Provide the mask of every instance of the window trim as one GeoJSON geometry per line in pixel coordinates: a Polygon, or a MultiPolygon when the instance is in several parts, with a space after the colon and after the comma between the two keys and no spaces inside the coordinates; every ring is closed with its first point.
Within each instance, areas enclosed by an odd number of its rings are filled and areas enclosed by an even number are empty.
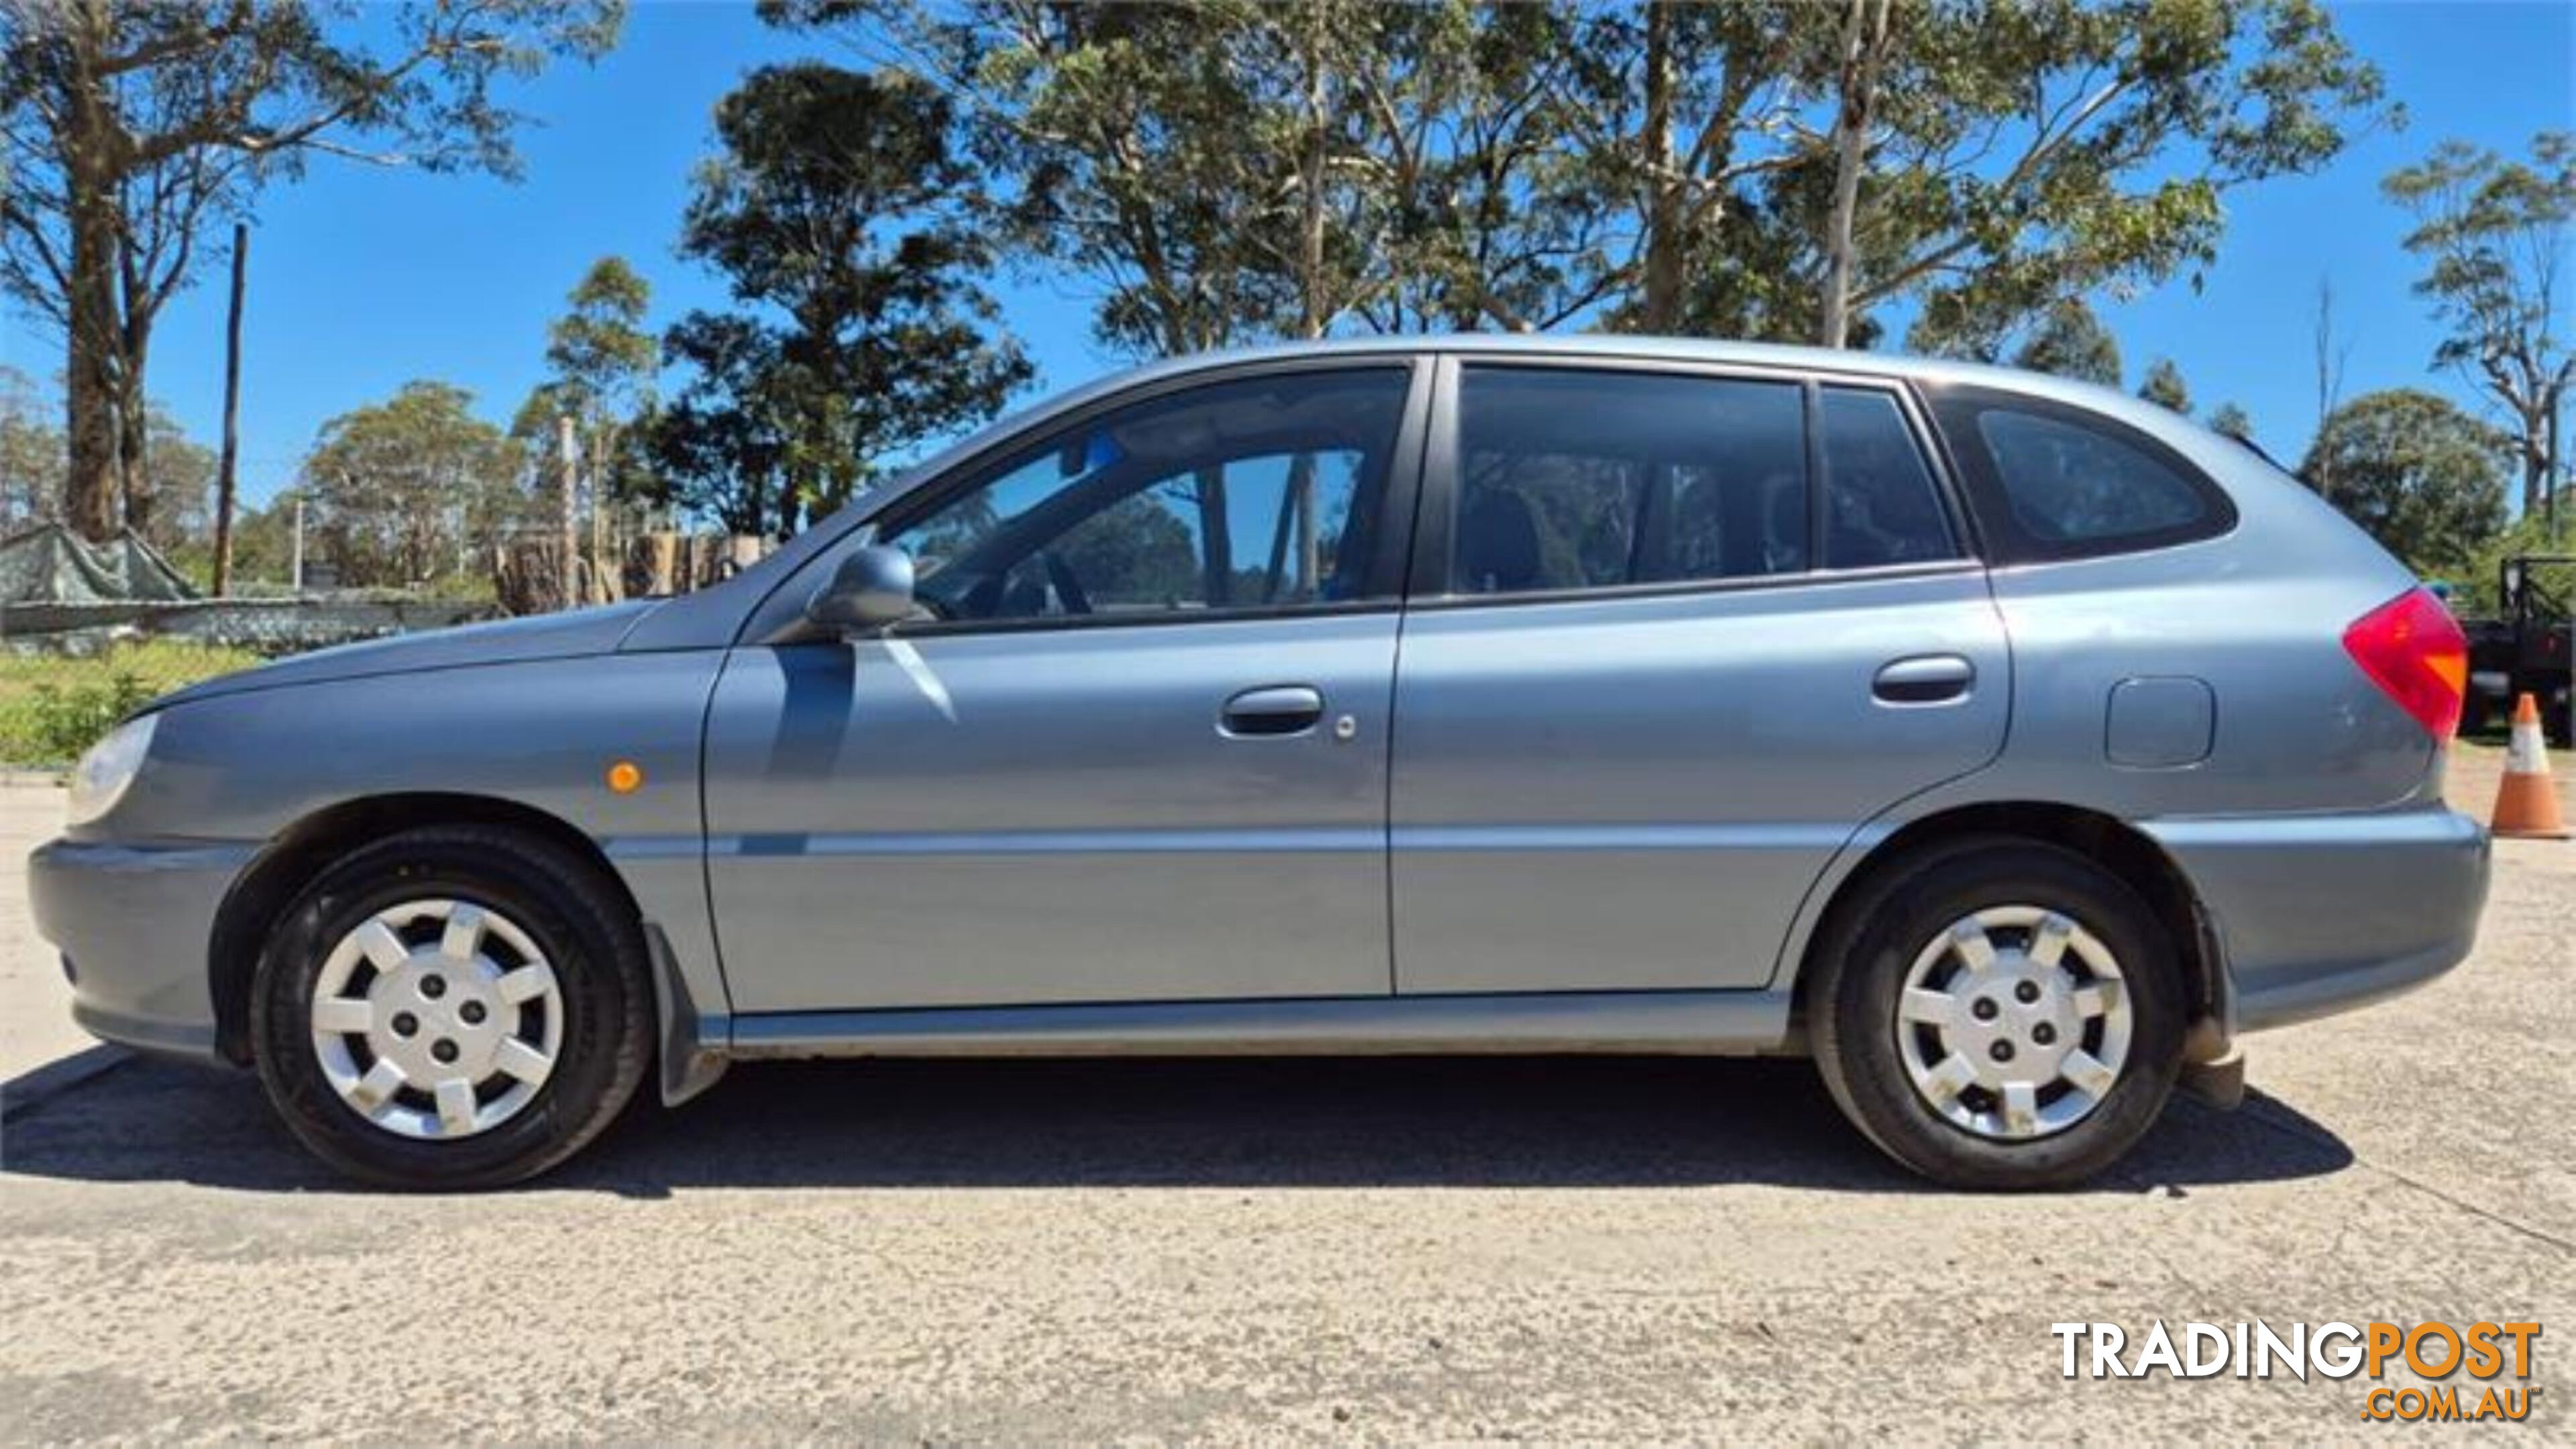
{"type": "Polygon", "coordinates": [[[1949,460],[1925,411],[1902,380],[1890,376],[1728,362],[1537,353],[1479,353],[1468,351],[1437,355],[1405,603],[1408,610],[1642,598],[1927,576],[1982,569],[1977,533],[1949,460]],[[1460,593],[1450,586],[1451,543],[1461,490],[1460,428],[1465,372],[1472,369],[1655,375],[1711,381],[1743,381],[1796,387],[1800,390],[1810,534],[1807,569],[1774,573],[1498,593],[1460,593]],[[1826,387],[1884,395],[1893,401],[1928,471],[1955,553],[1944,559],[1846,569],[1817,567],[1823,532],[1821,394],[1826,387]]]}
{"type": "Polygon", "coordinates": [[[1927,385],[1927,402],[1948,455],[1955,460],[1990,567],[2073,561],[2150,552],[2221,537],[2236,530],[2240,514],[2228,493],[2180,451],[2141,428],[2097,410],[2041,396],[1970,384],[1927,385]],[[1989,411],[2018,413],[2067,426],[2128,448],[2169,472],[2204,502],[2205,511],[2198,519],[2160,529],[2079,540],[2045,540],[2023,528],[2013,512],[2010,492],[1978,422],[1989,411]]]}
{"type": "Polygon", "coordinates": [[[1423,439],[1431,404],[1433,359],[1417,352],[1379,356],[1335,356],[1259,359],[1138,384],[995,440],[935,479],[903,493],[852,526],[784,579],[753,609],[736,643],[782,644],[841,641],[813,639],[802,632],[804,599],[860,538],[881,536],[937,511],[964,493],[985,485],[1046,445],[1124,408],[1180,394],[1269,377],[1321,373],[1402,373],[1406,386],[1379,506],[1379,531],[1357,597],[1343,600],[992,620],[925,620],[905,623],[893,632],[904,638],[1027,633],[1359,614],[1399,609],[1422,481],[1423,439]]]}

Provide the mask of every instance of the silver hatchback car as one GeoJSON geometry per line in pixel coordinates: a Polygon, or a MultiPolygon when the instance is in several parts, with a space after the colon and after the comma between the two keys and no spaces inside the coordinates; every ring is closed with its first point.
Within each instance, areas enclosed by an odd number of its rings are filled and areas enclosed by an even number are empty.
{"type": "Polygon", "coordinates": [[[78,767],[68,833],[32,858],[33,902],[93,1033],[164,1054],[256,1066],[283,1119],[320,1156],[367,1180],[405,1186],[500,1185],[557,1165],[604,1129],[649,1074],[670,1103],[704,1090],[732,1059],[913,1053],[1807,1052],[1860,1130],[1906,1166],[1954,1185],[2062,1185],[2111,1163],[2152,1124],[2183,1071],[2232,1061],[2236,1034],[2363,1004],[2434,976],[2468,953],[2487,884],[2487,839],[2438,790],[2466,667],[2460,630],[2400,564],[2252,450],[2132,398],[2014,372],[1859,354],[1653,340],[1460,337],[1325,345],[1168,363],[1086,388],[970,439],[708,592],[319,652],[192,687],[126,721],[78,767]]]}

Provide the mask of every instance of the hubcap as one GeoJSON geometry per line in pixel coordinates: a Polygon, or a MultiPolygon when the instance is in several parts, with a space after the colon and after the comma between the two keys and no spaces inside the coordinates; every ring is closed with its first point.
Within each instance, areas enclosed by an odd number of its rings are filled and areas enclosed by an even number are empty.
{"type": "Polygon", "coordinates": [[[564,1034],[564,1009],[555,974],[531,936],[501,914],[463,900],[417,900],[384,908],[344,936],[327,955],[316,983],[311,1014],[312,1039],[325,1076],[345,1102],[380,1128],[414,1139],[455,1139],[490,1130],[524,1110],[551,1074],[564,1034]]]}
{"type": "Polygon", "coordinates": [[[1920,1098],[1953,1124],[1982,1138],[2024,1141],[2061,1132],[2087,1118],[2110,1092],[2128,1058],[2133,1016],[2118,963],[2104,944],[2067,916],[2035,906],[2012,905],[1984,909],[1954,923],[1922,948],[1911,966],[1899,1004],[1897,1034],[1902,1061],[1920,1098]]]}

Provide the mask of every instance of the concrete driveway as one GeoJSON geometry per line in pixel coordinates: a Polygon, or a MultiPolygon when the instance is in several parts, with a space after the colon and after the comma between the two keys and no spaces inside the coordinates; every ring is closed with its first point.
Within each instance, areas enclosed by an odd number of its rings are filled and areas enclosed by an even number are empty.
{"type": "MultiPolygon", "coordinates": [[[[2006,1199],[1931,1191],[1885,1165],[1847,1129],[1803,1064],[1582,1061],[887,1064],[747,1068],[680,1113],[641,1110],[575,1165],[531,1190],[477,1199],[353,1193],[307,1161],[269,1117],[252,1079],[130,1063],[10,1112],[0,1158],[0,1426],[10,1438],[719,1439],[2058,1439],[2445,1436],[2429,1426],[2363,1424],[2364,1380],[2065,1381],[2051,1322],[2116,1324],[2539,1319],[2530,1443],[2576,1434],[2576,846],[2505,843],[2485,940],[2464,969],[2399,1003],[2252,1042],[2253,1102],[2233,1115],[2179,1103],[2125,1169],[2086,1192],[2006,1199]]],[[[0,883],[10,1076],[66,1042],[39,1016],[60,1004],[12,883],[0,883]]],[[[0,794],[12,846],[50,830],[43,791],[0,794]]],[[[2490,751],[2464,761],[2460,793],[2482,811],[2494,789],[2490,751]]]]}

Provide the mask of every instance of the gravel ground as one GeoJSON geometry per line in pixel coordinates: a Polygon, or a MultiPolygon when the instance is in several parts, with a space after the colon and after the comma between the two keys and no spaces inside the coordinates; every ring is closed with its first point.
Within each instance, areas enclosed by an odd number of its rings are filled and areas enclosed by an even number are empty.
{"type": "MultiPolygon", "coordinates": [[[[2541,1320],[2530,1442],[2576,1438],[2576,1047],[2566,989],[2576,965],[2576,845],[2506,842],[2478,954],[2443,982],[2371,1012],[2252,1039],[2250,1105],[2231,1115],[2179,1103],[2125,1169],[2086,1192],[2003,1199],[1931,1191],[1881,1164],[1799,1063],[1561,1061],[893,1064],[748,1067],[683,1112],[641,1111],[575,1165],[528,1192],[466,1200],[347,1192],[273,1126],[252,1080],[132,1063],[15,1114],[0,1147],[0,1435],[29,1438],[1164,1440],[2334,1438],[2475,1433],[2362,1424],[2363,1380],[2064,1381],[2050,1323],[2541,1320]]],[[[0,887],[10,1076],[62,1034],[19,1018],[60,1007],[14,886],[0,887]]],[[[0,836],[27,842],[51,830],[44,791],[0,791],[0,836]]],[[[2495,751],[2463,750],[2454,793],[2481,815],[2493,797],[2495,751]]]]}

